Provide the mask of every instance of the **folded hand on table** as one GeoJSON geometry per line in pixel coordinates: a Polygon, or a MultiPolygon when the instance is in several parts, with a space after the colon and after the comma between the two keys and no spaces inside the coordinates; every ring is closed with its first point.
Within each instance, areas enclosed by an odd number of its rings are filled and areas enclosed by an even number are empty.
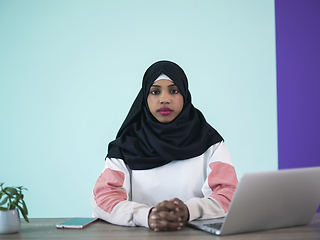
{"type": "Polygon", "coordinates": [[[183,225],[189,218],[189,212],[187,207],[179,198],[175,198],[168,201],[164,201],[160,203],[150,211],[148,219],[149,227],[157,231],[180,230],[183,225]]]}

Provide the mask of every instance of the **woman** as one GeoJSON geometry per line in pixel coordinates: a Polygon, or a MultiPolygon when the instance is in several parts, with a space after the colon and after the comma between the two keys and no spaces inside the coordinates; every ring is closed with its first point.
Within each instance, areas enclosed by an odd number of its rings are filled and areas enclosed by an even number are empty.
{"type": "Polygon", "coordinates": [[[238,181],[229,153],[220,134],[208,124],[201,112],[192,105],[187,79],[183,70],[175,63],[168,61],[159,61],[150,66],[143,77],[142,87],[118,133],[116,139],[109,143],[105,166],[94,187],[92,198],[93,211],[96,217],[117,225],[150,227],[156,231],[169,230],[179,230],[185,222],[197,219],[215,218],[224,216],[227,211],[238,181]]]}

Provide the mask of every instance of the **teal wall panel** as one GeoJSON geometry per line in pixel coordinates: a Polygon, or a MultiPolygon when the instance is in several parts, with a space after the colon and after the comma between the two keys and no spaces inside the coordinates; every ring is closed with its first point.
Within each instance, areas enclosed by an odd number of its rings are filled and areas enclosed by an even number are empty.
{"type": "Polygon", "coordinates": [[[0,1],[0,156],[1,166],[0,181],[10,185],[23,185],[30,190],[25,194],[31,217],[66,217],[91,215],[90,195],[95,181],[103,167],[108,142],[113,140],[139,90],[144,72],[153,62],[164,59],[175,61],[184,69],[188,77],[194,105],[203,112],[208,122],[222,134],[230,151],[239,178],[246,172],[274,170],[278,169],[277,150],[276,75],[274,1],[263,1],[250,0],[244,1],[115,1],[43,1],[32,0],[28,1],[0,1]]]}

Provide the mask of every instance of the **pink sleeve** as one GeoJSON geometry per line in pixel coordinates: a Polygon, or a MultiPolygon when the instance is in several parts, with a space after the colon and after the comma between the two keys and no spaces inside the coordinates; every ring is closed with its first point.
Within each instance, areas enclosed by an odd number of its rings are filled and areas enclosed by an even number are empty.
{"type": "Polygon", "coordinates": [[[110,223],[125,226],[141,226],[148,227],[148,216],[150,209],[148,206],[130,201],[129,196],[130,190],[130,174],[124,162],[119,159],[111,159],[107,158],[105,164],[105,168],[96,181],[91,198],[91,202],[93,210],[93,216],[97,217],[110,223]]]}
{"type": "Polygon", "coordinates": [[[94,198],[96,202],[98,207],[99,207],[110,214],[113,209],[119,202],[124,201],[128,199],[126,192],[122,188],[124,183],[125,177],[123,172],[114,170],[107,168],[103,172],[98,178],[94,187],[93,194],[94,192],[94,198]]]}
{"type": "Polygon", "coordinates": [[[208,184],[212,192],[209,196],[219,202],[219,203],[226,213],[227,212],[236,187],[238,182],[235,170],[233,166],[227,163],[217,161],[209,164],[211,171],[208,177],[208,184]]]}

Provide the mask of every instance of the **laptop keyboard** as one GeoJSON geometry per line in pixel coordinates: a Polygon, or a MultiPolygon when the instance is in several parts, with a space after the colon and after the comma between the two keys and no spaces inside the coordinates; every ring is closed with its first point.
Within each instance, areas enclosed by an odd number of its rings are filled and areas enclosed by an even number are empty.
{"type": "Polygon", "coordinates": [[[222,226],[223,222],[221,222],[217,223],[205,224],[203,225],[211,228],[220,229],[222,226]]]}

